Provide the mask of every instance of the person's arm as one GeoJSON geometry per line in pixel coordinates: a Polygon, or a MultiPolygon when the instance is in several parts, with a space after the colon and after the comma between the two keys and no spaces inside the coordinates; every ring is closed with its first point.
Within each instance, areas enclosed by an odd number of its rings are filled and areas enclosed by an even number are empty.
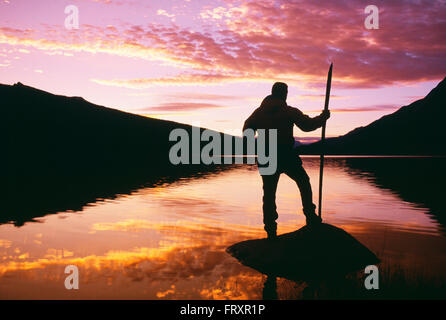
{"type": "Polygon", "coordinates": [[[256,114],[257,108],[246,120],[244,123],[243,130],[244,131],[249,128],[249,129],[253,129],[255,131],[257,130],[256,123],[256,114]]]}
{"type": "Polygon", "coordinates": [[[303,131],[307,132],[315,130],[321,127],[330,116],[330,111],[326,111],[322,112],[319,116],[312,118],[307,115],[306,115],[296,108],[289,107],[290,111],[291,117],[295,125],[297,126],[303,131]]]}

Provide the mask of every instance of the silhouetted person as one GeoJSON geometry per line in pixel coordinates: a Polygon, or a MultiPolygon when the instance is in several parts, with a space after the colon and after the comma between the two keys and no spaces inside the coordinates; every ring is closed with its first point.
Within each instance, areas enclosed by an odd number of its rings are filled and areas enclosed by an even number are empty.
{"type": "Polygon", "coordinates": [[[295,141],[293,135],[293,126],[295,125],[305,132],[313,131],[321,127],[330,116],[330,111],[325,111],[316,117],[312,118],[304,114],[296,108],[288,106],[286,102],[288,92],[288,88],[286,84],[281,82],[276,82],[272,88],[272,93],[263,100],[260,107],[255,110],[245,122],[243,130],[250,128],[254,130],[261,129],[277,129],[277,140],[278,145],[277,152],[277,170],[275,174],[271,175],[262,175],[263,187],[263,216],[264,228],[268,235],[268,239],[273,239],[277,236],[276,232],[277,228],[276,220],[278,216],[276,209],[275,197],[278,181],[281,173],[285,173],[297,183],[300,191],[304,213],[306,217],[306,221],[308,225],[321,223],[321,219],[315,212],[316,207],[313,202],[312,197],[312,190],[308,175],[302,166],[302,162],[294,147],[295,141]]]}

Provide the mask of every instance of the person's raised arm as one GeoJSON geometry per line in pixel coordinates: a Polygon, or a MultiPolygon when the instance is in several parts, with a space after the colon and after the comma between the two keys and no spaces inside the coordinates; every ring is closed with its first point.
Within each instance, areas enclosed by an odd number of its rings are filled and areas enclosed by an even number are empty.
{"type": "Polygon", "coordinates": [[[318,116],[312,118],[306,115],[296,108],[289,107],[291,117],[295,125],[299,127],[303,131],[307,132],[315,130],[321,127],[330,116],[330,110],[324,111],[318,116]]]}

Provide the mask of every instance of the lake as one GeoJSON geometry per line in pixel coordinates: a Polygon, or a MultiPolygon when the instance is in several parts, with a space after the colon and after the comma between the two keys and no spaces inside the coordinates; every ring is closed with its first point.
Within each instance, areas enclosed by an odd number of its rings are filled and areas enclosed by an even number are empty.
{"type": "MultiPolygon", "coordinates": [[[[94,196],[77,197],[72,205],[59,204],[68,201],[60,195],[47,194],[49,200],[61,205],[50,209],[39,207],[40,213],[19,223],[4,223],[0,225],[0,299],[263,299],[266,276],[242,264],[225,252],[226,247],[239,241],[264,237],[261,204],[262,191],[261,180],[256,167],[251,165],[234,165],[143,185],[102,197],[94,196]],[[76,265],[79,269],[79,290],[66,290],[64,284],[66,275],[63,271],[67,265],[76,265]]],[[[446,282],[446,216],[444,199],[445,158],[415,157],[330,157],[325,160],[323,210],[323,221],[346,230],[379,257],[380,289],[372,292],[362,287],[364,271],[359,271],[348,280],[357,298],[424,298],[435,297],[446,298],[444,286],[446,282]]],[[[294,231],[305,224],[297,186],[286,175],[282,175],[277,189],[278,234],[294,231]]],[[[279,299],[301,299],[308,284],[278,278],[276,291],[279,299]]],[[[319,167],[319,159],[315,157],[303,157],[303,163],[310,177],[316,204],[319,167]]],[[[344,293],[325,285],[319,289],[317,297],[340,298],[344,293]]],[[[9,210],[35,201],[35,197],[19,194],[14,203],[5,207],[9,210]]]]}

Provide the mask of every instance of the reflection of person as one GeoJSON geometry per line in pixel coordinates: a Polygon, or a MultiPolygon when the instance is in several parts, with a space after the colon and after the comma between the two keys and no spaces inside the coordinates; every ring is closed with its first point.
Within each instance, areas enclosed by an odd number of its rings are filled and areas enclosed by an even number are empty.
{"type": "Polygon", "coordinates": [[[262,292],[262,299],[265,300],[277,300],[278,296],[277,291],[277,277],[273,275],[267,275],[262,292]]]}
{"type": "Polygon", "coordinates": [[[323,112],[317,117],[311,118],[296,108],[291,107],[286,104],[288,89],[286,83],[276,82],[272,88],[272,94],[266,97],[262,102],[260,107],[255,110],[245,122],[243,130],[250,128],[254,130],[261,129],[277,129],[277,170],[275,174],[271,175],[262,175],[263,185],[263,213],[264,227],[269,239],[275,239],[277,226],[276,220],[278,217],[276,210],[275,197],[278,181],[281,173],[285,173],[296,182],[300,191],[304,213],[306,217],[306,221],[308,225],[320,223],[322,219],[315,212],[316,207],[313,202],[312,197],[312,191],[308,176],[302,165],[302,161],[294,148],[295,141],[293,135],[293,126],[295,125],[302,130],[307,132],[315,130],[322,126],[326,120],[331,116],[328,110],[323,112]]]}

